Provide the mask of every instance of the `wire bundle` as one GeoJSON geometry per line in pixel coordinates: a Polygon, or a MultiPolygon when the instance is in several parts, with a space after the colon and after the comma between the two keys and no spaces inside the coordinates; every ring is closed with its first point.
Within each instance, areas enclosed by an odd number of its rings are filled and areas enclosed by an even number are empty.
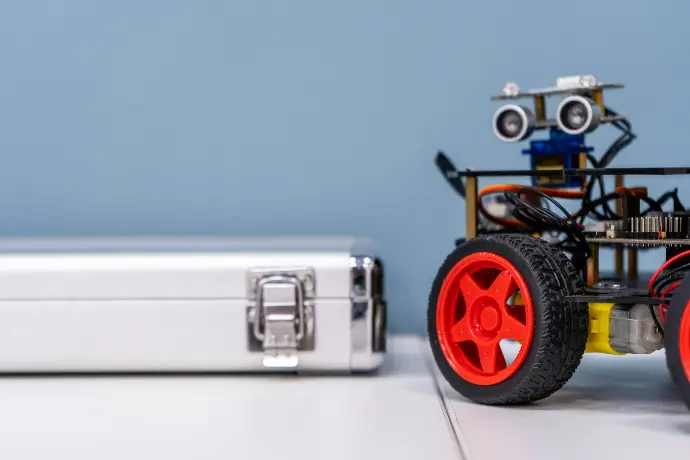
{"type": "MultiPolygon", "coordinates": [[[[679,263],[690,255],[690,250],[680,253],[669,259],[654,273],[650,279],[648,287],[650,293],[653,297],[664,298],[672,294],[675,289],[679,286],[687,271],[690,270],[690,262],[679,263]]],[[[659,310],[662,321],[666,320],[666,306],[662,305],[659,310]]]]}
{"type": "MultiPolygon", "coordinates": [[[[611,219],[617,217],[608,203],[613,198],[601,199],[606,197],[605,188],[603,177],[599,176],[594,178],[587,184],[582,204],[582,209],[589,208],[589,212],[580,214],[580,222],[582,223],[589,213],[593,213],[601,220],[611,219]],[[597,200],[595,205],[591,199],[595,184],[598,184],[601,198],[597,200]],[[596,213],[596,206],[602,206],[603,210],[601,214],[596,213]]],[[[609,147],[599,160],[595,159],[591,154],[587,155],[590,162],[593,168],[606,168],[623,149],[628,146],[635,140],[636,136],[632,131],[632,124],[627,120],[623,119],[621,120],[613,121],[612,125],[621,131],[620,135],[609,147]]],[[[620,115],[609,107],[605,107],[606,115],[617,116],[620,115]]]]}
{"type": "Polygon", "coordinates": [[[577,265],[581,265],[590,254],[590,249],[581,226],[575,220],[571,214],[556,200],[544,191],[534,187],[524,187],[516,191],[505,191],[505,197],[513,206],[513,216],[530,228],[542,231],[550,231],[565,234],[567,239],[561,242],[571,241],[574,245],[571,251],[579,256],[577,265]],[[528,193],[534,193],[555,206],[562,212],[560,216],[548,208],[532,204],[522,197],[528,193]]]}

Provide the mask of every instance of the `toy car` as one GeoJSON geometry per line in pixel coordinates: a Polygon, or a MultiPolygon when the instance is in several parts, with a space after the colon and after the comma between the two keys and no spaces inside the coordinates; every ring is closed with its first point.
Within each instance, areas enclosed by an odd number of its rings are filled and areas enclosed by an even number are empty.
{"type": "Polygon", "coordinates": [[[458,171],[441,151],[435,161],[451,185],[466,201],[466,237],[458,241],[441,266],[431,288],[428,311],[428,334],[434,358],[443,376],[455,390],[474,402],[495,405],[528,404],[546,398],[563,387],[579,366],[584,353],[648,354],[665,348],[669,371],[686,404],[690,407],[690,277],[683,276],[690,268],[690,214],[679,201],[677,189],[668,192],[657,199],[650,198],[645,187],[625,188],[625,176],[689,175],[690,168],[609,168],[610,161],[635,137],[628,121],[603,104],[603,90],[623,85],[603,85],[590,76],[560,78],[555,88],[521,92],[514,83],[507,85],[499,100],[533,98],[535,111],[511,103],[499,109],[494,117],[494,133],[505,142],[524,140],[537,130],[549,130],[549,139],[533,141],[523,153],[532,157],[530,170],[458,171]],[[595,159],[583,136],[603,123],[618,127],[623,134],[601,158],[595,159]],[[637,251],[666,248],[666,262],[647,279],[637,272],[637,251]],[[477,181],[483,177],[531,177],[532,185],[492,185],[478,192],[477,181]],[[599,252],[602,247],[614,248],[615,270],[611,276],[599,273],[599,252]],[[545,96],[564,95],[554,119],[546,119],[545,96]],[[576,200],[580,205],[578,212],[568,212],[558,199],[576,200]],[[605,192],[605,178],[615,178],[616,191],[605,192]],[[663,210],[667,202],[672,202],[672,210],[663,210]],[[627,270],[623,269],[624,255],[627,259],[627,270]],[[596,188],[601,196],[592,197],[596,188]]]}

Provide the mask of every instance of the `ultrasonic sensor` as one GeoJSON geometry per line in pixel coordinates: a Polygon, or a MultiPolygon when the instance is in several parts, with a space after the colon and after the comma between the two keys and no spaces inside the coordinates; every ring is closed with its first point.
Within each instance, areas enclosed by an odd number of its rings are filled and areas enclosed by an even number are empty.
{"type": "Polygon", "coordinates": [[[534,130],[535,124],[535,116],[528,108],[517,105],[510,104],[503,106],[496,111],[493,118],[493,126],[494,134],[501,140],[505,142],[517,142],[528,138],[534,130]]]}
{"type": "Polygon", "coordinates": [[[576,135],[588,133],[594,131],[598,126],[601,121],[601,111],[598,105],[592,100],[579,95],[573,95],[563,99],[559,105],[556,112],[556,120],[559,128],[567,134],[576,135]]]}

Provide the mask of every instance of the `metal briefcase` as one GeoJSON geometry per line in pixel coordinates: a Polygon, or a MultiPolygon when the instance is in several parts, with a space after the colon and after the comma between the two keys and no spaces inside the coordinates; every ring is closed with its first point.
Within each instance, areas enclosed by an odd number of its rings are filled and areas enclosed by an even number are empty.
{"type": "Polygon", "coordinates": [[[0,239],[0,372],[193,372],[283,370],[302,371],[368,371],[380,366],[385,352],[386,314],[382,262],[370,241],[353,238],[259,238],[91,239],[0,239]]]}

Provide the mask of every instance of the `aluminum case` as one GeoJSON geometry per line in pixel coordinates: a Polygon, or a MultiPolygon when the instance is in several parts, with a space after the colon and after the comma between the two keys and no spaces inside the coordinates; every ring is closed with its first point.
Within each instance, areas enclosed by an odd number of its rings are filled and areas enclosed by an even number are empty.
{"type": "Polygon", "coordinates": [[[371,240],[353,238],[152,238],[24,239],[0,239],[0,373],[203,372],[303,371],[330,372],[372,371],[382,363],[386,347],[386,306],[383,287],[383,264],[371,240]]]}

